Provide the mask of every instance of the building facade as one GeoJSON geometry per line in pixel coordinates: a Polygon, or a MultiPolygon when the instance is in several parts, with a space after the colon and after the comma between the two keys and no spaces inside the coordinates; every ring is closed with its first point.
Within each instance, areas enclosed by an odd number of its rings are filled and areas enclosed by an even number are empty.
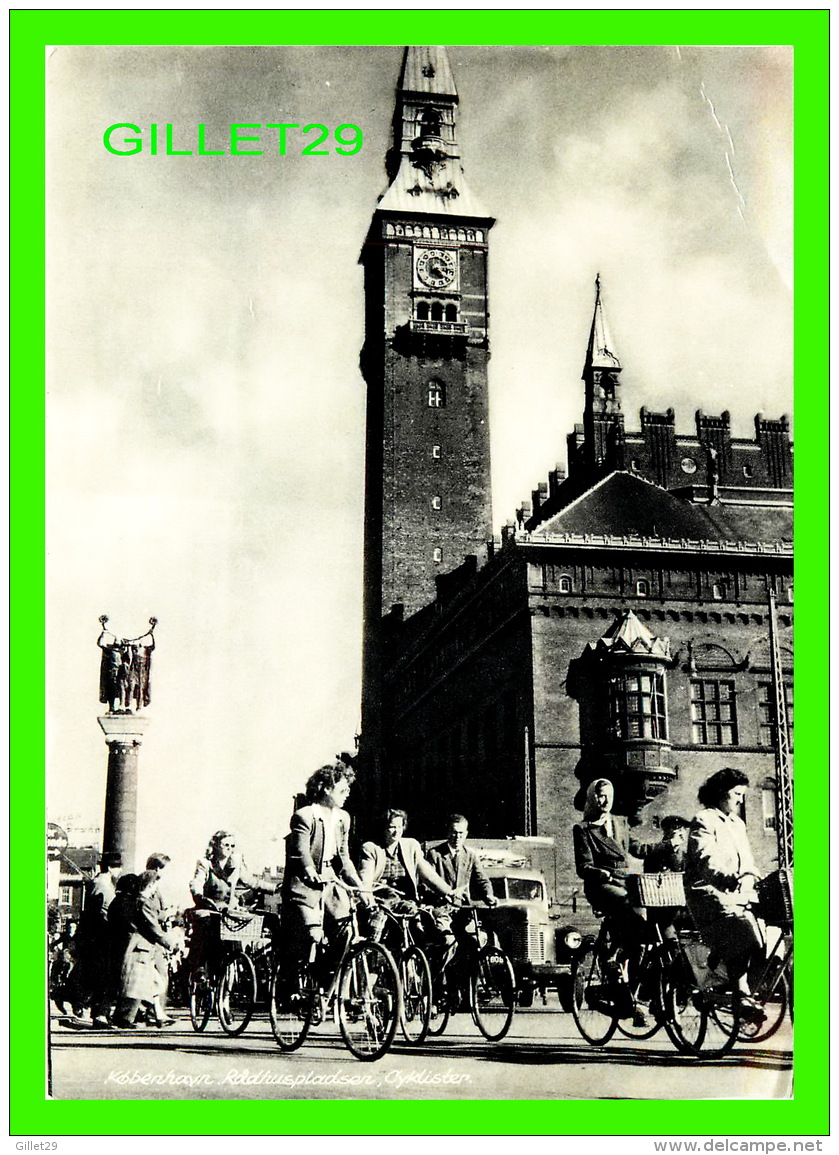
{"type": "MultiPolygon", "coordinates": [[[[490,507],[486,380],[486,284],[478,312],[459,312],[468,331],[433,359],[423,345],[403,353],[396,325],[382,335],[382,298],[397,284],[405,339],[412,330],[408,310],[422,302],[417,265],[452,225],[440,202],[429,199],[422,229],[437,230],[435,238],[404,240],[391,258],[394,273],[368,277],[366,358],[374,347],[383,372],[368,370],[368,424],[364,715],[360,751],[368,807],[398,806],[408,810],[416,837],[434,837],[452,810],[468,815],[473,834],[492,839],[516,835],[554,837],[560,858],[556,900],[573,905],[578,888],[570,836],[588,782],[601,774],[616,783],[616,809],[651,837],[665,813],[694,814],[698,785],[723,764],[742,768],[750,776],[747,821],[760,863],[768,869],[777,858],[774,682],[769,639],[770,592],[774,595],[788,715],[792,717],[792,452],[787,418],[755,417],[755,440],[732,439],[729,414],[695,416],[696,435],[676,434],[674,411],[641,413],[638,431],[626,430],[621,398],[621,363],[608,332],[599,277],[583,371],[583,420],[567,439],[567,470],[553,470],[486,552],[485,518],[490,507]],[[459,511],[450,528],[398,494],[398,476],[416,493],[438,493],[446,509],[459,511]],[[470,363],[479,371],[481,400],[462,401],[470,363]],[[448,390],[445,408],[429,405],[432,371],[448,390]],[[409,443],[416,451],[402,472],[392,464],[409,443]],[[444,485],[432,446],[446,446],[444,485]],[[434,420],[434,429],[408,411],[408,400],[434,420]],[[462,429],[481,419],[480,437],[469,440],[462,429]],[[464,343],[473,360],[458,361],[457,342],[464,343]],[[380,396],[392,399],[382,423],[380,396]],[[487,454],[483,468],[474,460],[483,445],[487,454]]],[[[405,77],[432,52],[434,75],[445,77],[445,96],[456,100],[442,49],[407,50],[394,124],[405,124],[405,77]]],[[[374,229],[409,225],[383,215],[398,177],[374,217],[374,229]]],[[[413,163],[403,144],[414,128],[404,131],[400,173],[413,163]]],[[[474,216],[471,227],[488,229],[489,218],[474,216]]]]}

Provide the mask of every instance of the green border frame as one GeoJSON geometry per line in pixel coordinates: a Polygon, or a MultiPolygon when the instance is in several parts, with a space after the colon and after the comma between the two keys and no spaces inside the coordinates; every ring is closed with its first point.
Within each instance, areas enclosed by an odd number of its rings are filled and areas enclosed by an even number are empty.
{"type": "MultiPolygon", "coordinates": [[[[827,840],[828,732],[826,610],[828,559],[828,168],[828,9],[814,10],[575,10],[445,10],[446,36],[451,43],[772,44],[795,46],[795,276],[796,556],[799,568],[796,655],[797,762],[803,768],[796,795],[798,956],[795,1081],[794,1101],[718,1101],[706,1112],[694,1101],[632,1101],[585,1101],[436,1101],[433,1113],[417,1114],[398,1102],[320,1102],[316,1112],[308,1101],[157,1101],[152,1115],[145,1101],[46,1101],[42,971],[33,962],[43,938],[43,906],[24,890],[13,891],[11,959],[11,1134],[26,1136],[153,1134],[184,1135],[370,1134],[683,1135],[828,1135],[827,932],[828,851],[827,840]]],[[[28,864],[44,835],[44,711],[35,688],[43,683],[44,623],[44,156],[37,143],[43,122],[45,44],[84,44],[218,44],[392,44],[416,33],[417,16],[440,10],[19,10],[11,12],[12,305],[11,474],[11,641],[14,676],[11,687],[11,863],[28,864]]]]}

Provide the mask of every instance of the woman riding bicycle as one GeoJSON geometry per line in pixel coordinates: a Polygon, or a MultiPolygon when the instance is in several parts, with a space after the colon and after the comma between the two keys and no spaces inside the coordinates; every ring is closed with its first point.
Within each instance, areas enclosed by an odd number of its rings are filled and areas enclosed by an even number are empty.
{"type": "Polygon", "coordinates": [[[350,935],[348,894],[334,881],[342,879],[353,887],[361,888],[361,880],[349,856],[348,841],[352,818],[343,808],[355,777],[354,769],[340,762],[320,767],[309,779],[306,785],[307,804],[293,813],[286,841],[286,861],[282,892],[282,937],[293,959],[311,960],[314,948],[325,940],[329,945],[329,958],[325,960],[327,969],[333,969],[341,959],[350,935]]]}
{"type": "MultiPolygon", "coordinates": [[[[626,890],[626,853],[618,839],[622,837],[612,812],[615,789],[609,779],[599,778],[591,782],[587,790],[582,822],[573,827],[576,870],[584,885],[584,894],[594,910],[606,914],[618,945],[624,948],[631,968],[638,962],[644,945],[651,940],[650,929],[640,910],[632,906],[626,890]]],[[[642,1007],[637,1014],[644,1014],[642,1007]]]]}
{"type": "Polygon", "coordinates": [[[241,854],[237,852],[235,835],[226,830],[218,830],[211,837],[204,857],[197,862],[190,889],[196,909],[192,914],[190,948],[188,963],[191,973],[206,963],[208,956],[218,941],[218,918],[211,913],[236,904],[249,905],[255,891],[274,893],[276,888],[273,884],[251,874],[246,867],[241,854]]]}
{"type": "Polygon", "coordinates": [[[725,964],[729,978],[740,994],[741,1011],[763,1013],[751,999],[747,976],[750,964],[762,950],[762,941],[751,907],[757,900],[755,885],[758,876],[745,824],[738,813],[743,804],[749,780],[745,774],[734,768],[723,768],[711,776],[698,791],[698,798],[704,808],[694,818],[689,839],[685,869],[686,896],[689,910],[707,946],[717,953],[725,964]]]}

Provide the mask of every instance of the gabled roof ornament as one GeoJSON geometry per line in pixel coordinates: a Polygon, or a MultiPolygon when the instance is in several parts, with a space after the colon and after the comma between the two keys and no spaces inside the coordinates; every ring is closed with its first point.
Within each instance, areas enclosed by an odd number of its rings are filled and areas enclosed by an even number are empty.
{"type": "Polygon", "coordinates": [[[632,610],[626,610],[610,627],[602,637],[595,642],[589,644],[588,648],[597,652],[607,652],[614,655],[621,654],[630,654],[650,657],[665,661],[670,661],[670,646],[669,639],[655,636],[639,619],[632,610]]]}

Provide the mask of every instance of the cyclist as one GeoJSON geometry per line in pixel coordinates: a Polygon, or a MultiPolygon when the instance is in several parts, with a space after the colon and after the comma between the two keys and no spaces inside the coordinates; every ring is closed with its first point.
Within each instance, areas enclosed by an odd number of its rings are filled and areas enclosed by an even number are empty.
{"type": "MultiPolygon", "coordinates": [[[[621,834],[612,812],[614,800],[614,787],[608,779],[598,778],[591,782],[587,790],[582,822],[573,827],[576,869],[584,884],[584,894],[594,910],[603,912],[608,918],[617,940],[616,946],[624,948],[631,971],[637,964],[644,946],[650,939],[650,932],[642,912],[631,905],[626,888],[626,853],[619,839],[621,834]]],[[[642,1025],[647,1013],[642,1003],[635,1003],[635,1025],[642,1025]]]]}
{"type": "MultiPolygon", "coordinates": [[[[438,899],[451,903],[456,901],[456,889],[444,880],[426,859],[417,840],[403,836],[408,817],[404,810],[388,809],[382,817],[382,838],[380,843],[369,841],[363,844],[359,860],[359,871],[364,888],[371,889],[378,885],[385,885],[400,895],[402,899],[381,901],[396,913],[410,914],[417,912],[420,893],[420,883],[438,899]]],[[[424,916],[422,927],[429,960],[438,974],[442,972],[454,956],[456,945],[449,910],[439,906],[424,916]]],[[[374,921],[374,935],[381,927],[374,921]]]]}
{"type": "Polygon", "coordinates": [[[253,875],[248,871],[241,854],[237,852],[235,835],[227,830],[218,830],[211,836],[205,855],[198,861],[190,887],[195,907],[191,917],[191,929],[188,965],[191,974],[205,964],[219,940],[218,919],[211,914],[226,906],[239,904],[248,905],[253,898],[253,891],[275,892],[276,886],[253,875]]]}
{"type": "Polygon", "coordinates": [[[334,880],[342,880],[352,886],[361,888],[362,882],[349,854],[348,845],[351,817],[343,808],[355,777],[354,769],[342,762],[321,766],[306,783],[307,804],[293,813],[286,841],[286,862],[282,890],[282,935],[292,959],[312,960],[317,944],[327,942],[328,951],[323,960],[327,972],[334,972],[342,956],[350,936],[349,899],[347,893],[334,880]]]}
{"type": "Polygon", "coordinates": [[[756,902],[755,883],[758,877],[745,823],[739,815],[750,779],[738,769],[724,768],[709,777],[697,794],[703,809],[697,813],[691,826],[685,872],[686,894],[689,910],[707,946],[717,953],[725,964],[729,978],[740,994],[741,1013],[753,1021],[766,1017],[762,1008],[752,1000],[747,976],[750,965],[762,949],[762,939],[750,906],[756,902]]]}

